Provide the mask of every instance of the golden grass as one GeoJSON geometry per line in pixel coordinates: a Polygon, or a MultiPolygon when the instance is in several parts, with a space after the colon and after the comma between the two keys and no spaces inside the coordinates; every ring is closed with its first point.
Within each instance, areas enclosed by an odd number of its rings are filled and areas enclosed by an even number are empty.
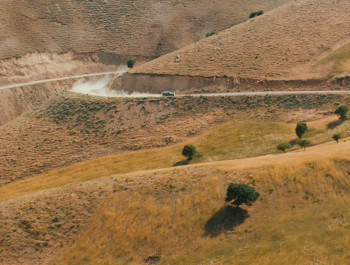
{"type": "Polygon", "coordinates": [[[350,70],[350,43],[348,43],[327,56],[327,57],[321,60],[318,64],[323,64],[334,63],[334,70],[342,72],[342,71],[346,71],[350,70]]]}
{"type": "MultiPolygon", "coordinates": [[[[348,205],[350,201],[350,193],[349,162],[329,160],[325,159],[310,163],[265,167],[244,172],[238,171],[218,171],[214,177],[211,172],[197,177],[197,182],[188,176],[196,171],[182,169],[182,174],[177,172],[176,177],[188,186],[186,190],[180,189],[159,192],[155,186],[136,192],[131,190],[115,194],[101,206],[90,222],[89,228],[79,236],[73,244],[67,247],[50,264],[54,265],[63,264],[85,265],[92,264],[142,264],[149,255],[161,255],[161,264],[314,264],[348,264],[350,256],[347,247],[350,242],[350,209],[348,205]],[[239,182],[252,183],[252,179],[262,197],[249,211],[250,218],[243,218],[244,210],[225,208],[224,200],[227,183],[233,180],[239,182]],[[235,233],[230,232],[235,225],[235,233]]],[[[162,183],[166,183],[173,176],[165,174],[162,183]]]]}
{"type": "MultiPolygon", "coordinates": [[[[0,201],[8,200],[14,198],[42,190],[58,187],[68,184],[84,182],[93,179],[114,175],[144,170],[148,170],[171,167],[178,162],[184,160],[181,151],[185,144],[194,144],[197,148],[200,155],[191,162],[195,163],[238,158],[252,157],[277,152],[276,146],[279,142],[294,139],[294,124],[279,123],[271,122],[238,122],[225,124],[208,133],[184,143],[174,145],[163,148],[139,151],[107,156],[72,165],[49,173],[13,183],[5,186],[0,189],[0,201]]],[[[341,131],[344,135],[350,124],[346,122],[335,129],[330,131],[325,129],[326,124],[330,122],[330,118],[309,124],[311,131],[308,133],[313,142],[323,142],[329,139],[334,131],[338,132],[341,131]]],[[[244,162],[239,160],[238,164],[244,164],[244,162]]]]}

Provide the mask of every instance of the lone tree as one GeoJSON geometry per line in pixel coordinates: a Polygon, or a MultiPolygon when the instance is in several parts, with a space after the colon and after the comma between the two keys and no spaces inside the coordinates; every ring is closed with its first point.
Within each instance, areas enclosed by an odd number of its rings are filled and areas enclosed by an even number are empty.
{"type": "Polygon", "coordinates": [[[311,141],[306,139],[302,139],[298,141],[298,144],[299,146],[304,148],[304,150],[311,145],[311,141]]]}
{"type": "Polygon", "coordinates": [[[308,127],[306,123],[304,122],[299,122],[296,127],[295,131],[298,137],[301,139],[303,135],[307,130],[308,132],[308,127]]]}
{"type": "Polygon", "coordinates": [[[338,134],[334,134],[332,137],[332,139],[334,139],[338,144],[338,141],[342,138],[341,134],[337,133],[338,134]]]}
{"type": "Polygon", "coordinates": [[[277,149],[284,152],[285,153],[287,149],[290,149],[291,148],[291,144],[287,143],[281,143],[277,145],[277,149]]]}
{"type": "Polygon", "coordinates": [[[349,111],[349,107],[345,105],[342,105],[340,106],[336,109],[334,113],[338,115],[339,115],[340,120],[342,120],[343,121],[347,119],[347,114],[349,111]]]}
{"type": "Polygon", "coordinates": [[[260,194],[256,191],[254,187],[249,186],[245,184],[242,184],[230,183],[227,189],[227,194],[225,200],[227,202],[229,202],[233,205],[237,206],[237,207],[243,204],[250,206],[260,197],[260,194]]]}
{"type": "Polygon", "coordinates": [[[196,154],[196,150],[195,146],[191,145],[185,145],[182,151],[182,153],[186,158],[187,156],[188,160],[192,160],[193,156],[196,154]]]}
{"type": "Polygon", "coordinates": [[[129,67],[130,69],[133,68],[136,62],[136,60],[134,59],[129,59],[127,62],[128,69],[129,67]]]}

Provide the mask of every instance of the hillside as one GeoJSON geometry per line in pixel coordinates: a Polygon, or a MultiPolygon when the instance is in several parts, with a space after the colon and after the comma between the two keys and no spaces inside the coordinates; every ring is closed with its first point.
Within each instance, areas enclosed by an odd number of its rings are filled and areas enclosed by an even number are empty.
{"type": "Polygon", "coordinates": [[[255,263],[259,260],[269,264],[306,264],[315,260],[328,264],[346,264],[348,256],[344,248],[349,242],[349,212],[346,206],[349,202],[349,162],[342,159],[349,156],[349,140],[337,144],[334,142],[286,154],[194,165],[141,172],[104,178],[90,182],[77,183],[58,189],[51,189],[0,203],[1,214],[6,218],[1,221],[7,229],[1,231],[4,241],[1,258],[2,264],[37,264],[38,260],[43,264],[55,257],[51,264],[140,264],[150,256],[158,255],[162,258],[160,264],[196,264],[200,263],[235,264],[255,263]],[[232,209],[224,204],[226,184],[232,181],[252,184],[263,196],[252,208],[232,209]],[[21,234],[26,236],[19,245],[21,234]],[[57,255],[57,250],[63,247],[63,251],[57,255]],[[19,222],[9,222],[13,217],[19,222]]]}
{"type": "MultiPolygon", "coordinates": [[[[192,44],[134,69],[122,81],[122,90],[141,90],[142,82],[148,82],[142,89],[152,91],[157,91],[165,84],[169,85],[168,89],[177,90],[182,87],[186,88],[203,85],[194,82],[201,78],[204,85],[224,83],[232,88],[246,82],[257,83],[265,81],[282,80],[299,80],[318,79],[322,80],[337,76],[348,74],[348,65],[349,52],[350,20],[348,14],[350,7],[349,1],[307,0],[292,2],[248,21],[223,31],[216,35],[192,44]],[[164,83],[163,79],[172,79],[171,83],[164,83]],[[181,84],[176,85],[177,81],[181,84]],[[194,81],[189,77],[193,77],[194,81]]],[[[263,88],[270,89],[269,84],[263,88]]]]}
{"type": "Polygon", "coordinates": [[[20,0],[21,1],[4,0],[0,9],[0,15],[3,19],[2,27],[0,31],[0,58],[19,57],[31,52],[52,52],[61,53],[72,51],[79,53],[102,52],[124,55],[151,57],[157,56],[177,49],[205,37],[206,33],[213,31],[219,31],[247,20],[250,13],[255,10],[270,10],[290,1],[288,0],[276,0],[262,1],[258,0],[240,1],[225,0],[211,1],[207,0],[191,1],[187,0],[175,1],[162,1],[158,0],[146,1],[141,0],[133,1],[121,1],[113,0],[109,1],[95,0],[70,1],[66,0],[60,1],[51,0],[47,1],[36,0],[32,1],[20,0]]]}
{"type": "Polygon", "coordinates": [[[289,164],[289,166],[276,166],[265,168],[238,170],[228,167],[223,170],[218,167],[175,170],[164,173],[156,173],[158,181],[152,184],[144,185],[118,192],[106,200],[91,219],[86,230],[79,235],[74,243],[69,244],[50,264],[155,264],[151,262],[144,262],[150,257],[157,256],[160,260],[159,264],[307,264],[315,262],[321,264],[347,264],[349,257],[345,247],[349,242],[349,208],[345,206],[350,202],[349,191],[349,161],[317,160],[307,164],[289,164]],[[252,207],[233,208],[224,204],[226,185],[232,181],[254,184],[255,188],[261,193],[262,199],[252,207]]]}
{"type": "MultiPolygon", "coordinates": [[[[339,104],[349,104],[349,96],[336,95],[318,96],[307,95],[299,96],[255,97],[198,97],[162,98],[108,99],[75,95],[68,93],[55,98],[41,108],[33,112],[16,119],[0,127],[0,186],[9,183],[43,173],[84,160],[127,151],[144,150],[178,144],[212,130],[212,134],[208,136],[206,142],[215,149],[215,141],[223,137],[222,146],[228,149],[221,154],[219,149],[215,160],[261,155],[276,151],[274,138],[265,137],[264,134],[279,134],[278,139],[293,132],[293,126],[300,120],[312,121],[328,117],[339,104]],[[252,150],[257,143],[262,143],[267,139],[266,148],[252,150]],[[239,152],[232,151],[246,148],[247,152],[246,156],[239,152]],[[218,125],[228,123],[222,130],[216,129],[218,125]],[[241,139],[250,143],[246,147],[242,146],[241,139]],[[270,126],[274,123],[283,133],[270,126]],[[239,136],[241,132],[246,132],[247,136],[239,136]],[[253,105],[256,111],[250,111],[253,105]],[[227,146],[226,140],[231,143],[227,146]]],[[[331,117],[318,124],[315,135],[327,134],[327,123],[333,122],[336,117],[331,117]]],[[[335,129],[343,128],[345,134],[347,127],[342,125],[335,129]]],[[[171,165],[172,159],[167,162],[167,166],[171,165]]],[[[206,146],[202,144],[204,151],[206,146]]]]}

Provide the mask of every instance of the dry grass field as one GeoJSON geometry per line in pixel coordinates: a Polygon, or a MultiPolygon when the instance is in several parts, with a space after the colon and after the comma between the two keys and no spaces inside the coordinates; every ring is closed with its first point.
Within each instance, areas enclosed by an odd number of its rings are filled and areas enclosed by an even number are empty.
{"type": "MultiPolygon", "coordinates": [[[[349,257],[344,248],[349,242],[349,213],[346,206],[349,202],[349,162],[343,159],[349,156],[349,141],[346,139],[340,143],[331,142],[306,149],[282,154],[235,160],[223,161],[115,175],[37,192],[13,199],[0,202],[1,228],[1,264],[45,264],[53,258],[52,264],[143,264],[148,256],[161,255],[161,264],[257,264],[261,261],[265,264],[307,264],[314,261],[330,264],[346,264],[349,257]],[[224,200],[226,185],[233,181],[254,185],[263,197],[252,208],[233,209],[225,205],[224,200]]],[[[5,186],[0,193],[4,194],[5,186]]],[[[28,184],[27,191],[32,188],[28,184]]]]}
{"type": "Polygon", "coordinates": [[[265,14],[223,31],[216,35],[192,44],[158,59],[134,69],[132,72],[136,74],[197,76],[212,77],[233,77],[237,79],[250,78],[256,80],[282,80],[326,78],[340,72],[347,74],[347,67],[349,32],[350,19],[347,15],[350,5],[349,1],[310,0],[292,2],[265,14]],[[339,66],[339,61],[343,62],[339,66]]]}
{"type": "Polygon", "coordinates": [[[159,264],[347,264],[350,257],[345,246],[349,244],[349,211],[347,205],[349,201],[349,162],[337,159],[349,153],[349,143],[342,143],[338,145],[334,143],[312,148],[308,151],[287,154],[288,158],[284,158],[284,154],[268,158],[254,158],[241,165],[240,161],[229,161],[154,172],[141,172],[129,177],[129,182],[135,176],[151,177],[155,176],[159,179],[157,185],[140,185],[138,189],[130,189],[116,193],[104,202],[89,222],[87,230],[81,233],[72,244],[68,245],[50,264],[144,264],[149,255],[161,257],[159,264]],[[263,197],[251,208],[232,208],[224,204],[226,184],[232,181],[253,184],[263,197]],[[262,159],[266,163],[262,168],[262,159]],[[326,150],[327,154],[319,155],[326,150]]]}

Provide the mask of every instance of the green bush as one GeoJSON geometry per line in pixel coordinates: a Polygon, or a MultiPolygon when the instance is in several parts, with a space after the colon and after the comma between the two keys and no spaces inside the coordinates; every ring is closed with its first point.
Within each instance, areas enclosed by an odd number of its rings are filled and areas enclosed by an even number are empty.
{"type": "Polygon", "coordinates": [[[334,139],[338,144],[338,141],[342,138],[341,135],[342,134],[336,133],[338,134],[334,134],[332,137],[332,139],[334,139]]]}
{"type": "Polygon", "coordinates": [[[206,34],[206,37],[209,37],[216,34],[216,32],[214,31],[212,32],[210,32],[206,34]]]}
{"type": "Polygon", "coordinates": [[[249,18],[253,18],[257,15],[256,12],[252,12],[249,17],[249,18]]]}
{"type": "Polygon", "coordinates": [[[284,152],[285,153],[287,149],[290,149],[291,148],[291,144],[287,143],[281,143],[277,145],[277,149],[284,152]]]}
{"type": "Polygon", "coordinates": [[[136,60],[134,59],[129,59],[127,62],[128,69],[129,68],[133,68],[136,63],[136,60]]]}
{"type": "Polygon", "coordinates": [[[308,132],[308,127],[306,123],[304,122],[299,122],[296,127],[295,131],[298,137],[301,139],[303,135],[307,130],[308,132]]]}
{"type": "Polygon", "coordinates": [[[344,105],[342,105],[340,106],[336,109],[334,113],[338,115],[339,115],[340,120],[346,120],[347,118],[347,114],[349,111],[349,110],[348,106],[344,105]]]}
{"type": "Polygon", "coordinates": [[[191,145],[187,145],[183,147],[182,153],[183,155],[189,159],[187,160],[192,160],[193,156],[196,154],[196,150],[195,146],[191,145]]]}
{"type": "Polygon", "coordinates": [[[260,195],[255,189],[255,188],[245,184],[242,184],[230,183],[227,189],[227,194],[225,200],[226,202],[230,202],[232,205],[239,206],[243,204],[250,206],[260,197],[260,195]]]}
{"type": "Polygon", "coordinates": [[[305,148],[311,145],[311,141],[306,139],[302,139],[298,141],[298,144],[299,146],[304,148],[304,150],[307,149],[305,148]]]}
{"type": "Polygon", "coordinates": [[[253,18],[257,16],[263,15],[265,13],[263,12],[265,11],[261,10],[257,12],[254,12],[250,13],[249,18],[253,18]]]}

